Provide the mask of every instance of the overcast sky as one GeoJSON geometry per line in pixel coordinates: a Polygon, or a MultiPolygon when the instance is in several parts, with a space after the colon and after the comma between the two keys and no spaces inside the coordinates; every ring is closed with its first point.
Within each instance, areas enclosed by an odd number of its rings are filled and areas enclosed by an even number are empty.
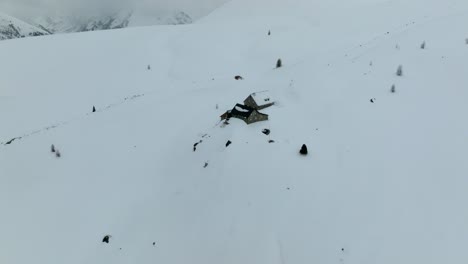
{"type": "Polygon", "coordinates": [[[32,18],[32,16],[40,16],[54,14],[86,14],[109,11],[123,9],[134,9],[150,13],[160,14],[165,12],[177,10],[183,11],[195,18],[202,16],[229,0],[0,0],[0,12],[5,13],[22,18],[32,18]]]}

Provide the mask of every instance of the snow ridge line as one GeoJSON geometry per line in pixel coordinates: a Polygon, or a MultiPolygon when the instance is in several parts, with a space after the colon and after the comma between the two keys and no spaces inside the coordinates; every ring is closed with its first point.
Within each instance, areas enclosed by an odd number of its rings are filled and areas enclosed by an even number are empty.
{"type": "MultiPolygon", "coordinates": [[[[11,139],[5,142],[0,142],[0,146],[6,146],[12,144],[12,143],[37,134],[61,127],[73,122],[84,118],[94,113],[87,113],[86,115],[66,121],[62,121],[45,127],[41,129],[37,129],[32,131],[33,132],[25,133],[21,136],[14,137],[11,139]]],[[[142,97],[146,95],[144,94],[137,94],[125,98],[118,102],[110,104],[103,108],[96,111],[96,113],[98,113],[106,111],[113,108],[131,101],[133,101],[142,97]]]]}

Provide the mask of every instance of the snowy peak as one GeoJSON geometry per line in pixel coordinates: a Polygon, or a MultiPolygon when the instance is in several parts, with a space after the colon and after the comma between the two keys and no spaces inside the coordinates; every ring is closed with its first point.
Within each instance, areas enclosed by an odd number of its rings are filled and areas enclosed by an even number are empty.
{"type": "Polygon", "coordinates": [[[38,19],[33,23],[48,31],[54,33],[65,33],[80,32],[115,29],[138,26],[165,25],[174,25],[189,24],[193,22],[192,18],[187,14],[183,12],[175,12],[169,15],[161,16],[154,16],[142,15],[136,12],[130,11],[120,11],[112,14],[88,17],[68,17],[64,16],[48,17],[43,17],[38,19]]]}
{"type": "Polygon", "coordinates": [[[47,17],[41,17],[31,22],[41,28],[53,33],[64,33],[81,32],[90,31],[105,30],[121,28],[127,27],[129,23],[132,12],[122,12],[113,14],[101,16],[85,17],[87,18],[81,17],[53,16],[47,17]]]}
{"type": "Polygon", "coordinates": [[[178,25],[183,24],[189,24],[193,23],[193,21],[191,17],[187,14],[184,12],[176,12],[172,18],[173,19],[169,18],[168,22],[173,22],[171,23],[167,23],[170,24],[178,25]]]}
{"type": "Polygon", "coordinates": [[[85,17],[53,16],[42,17],[26,22],[8,15],[0,13],[0,40],[12,39],[33,36],[39,36],[60,33],[68,33],[92,31],[116,29],[129,27],[159,25],[176,25],[189,24],[194,23],[192,19],[187,13],[179,11],[171,13],[168,15],[144,15],[137,12],[129,11],[121,11],[114,13],[105,15],[85,17]]]}
{"type": "Polygon", "coordinates": [[[48,32],[38,27],[36,27],[18,19],[12,17],[5,14],[0,13],[0,40],[5,40],[10,39],[21,38],[31,36],[35,36],[48,35],[48,32]]]}

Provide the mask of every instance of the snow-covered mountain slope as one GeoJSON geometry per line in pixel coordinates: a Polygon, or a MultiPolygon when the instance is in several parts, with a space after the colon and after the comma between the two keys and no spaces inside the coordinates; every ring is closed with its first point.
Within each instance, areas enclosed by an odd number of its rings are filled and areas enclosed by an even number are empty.
{"type": "Polygon", "coordinates": [[[357,263],[462,263],[468,260],[464,248],[468,232],[468,212],[464,210],[468,183],[467,142],[468,127],[463,121],[467,112],[468,83],[467,2],[455,0],[443,1],[304,1],[234,0],[197,23],[180,27],[160,26],[16,40],[0,42],[0,71],[3,75],[0,90],[0,206],[3,215],[0,230],[0,263],[357,263]],[[218,117],[253,92],[269,90],[276,102],[275,106],[262,110],[271,120],[248,125],[234,118],[224,127],[218,117]],[[300,156],[298,152],[303,143],[308,145],[309,156],[300,156]],[[61,151],[60,159],[50,152],[51,143],[61,151]],[[283,68],[275,69],[277,58],[282,58],[283,68]],[[110,235],[110,244],[101,243],[105,235],[110,235]],[[395,74],[400,64],[403,70],[402,77],[395,74]],[[262,134],[264,128],[272,130],[269,136],[262,134]],[[241,75],[245,80],[235,81],[234,75],[241,75]]]}
{"type": "Polygon", "coordinates": [[[5,14],[0,13],[0,40],[28,37],[29,36],[36,36],[47,35],[48,32],[17,19],[5,14]]]}
{"type": "Polygon", "coordinates": [[[138,26],[165,25],[176,25],[189,24],[193,22],[190,16],[183,12],[174,12],[164,16],[158,15],[144,15],[138,12],[128,11],[120,11],[107,15],[103,15],[86,17],[55,16],[41,17],[32,22],[42,28],[54,33],[64,33],[79,32],[103,30],[115,29],[138,26]]]}

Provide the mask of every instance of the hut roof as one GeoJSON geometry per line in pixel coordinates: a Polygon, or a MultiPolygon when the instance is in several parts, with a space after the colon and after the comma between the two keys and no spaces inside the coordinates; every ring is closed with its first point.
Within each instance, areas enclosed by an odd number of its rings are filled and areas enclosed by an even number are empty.
{"type": "Polygon", "coordinates": [[[231,114],[234,115],[242,116],[247,118],[248,117],[249,117],[254,110],[253,108],[240,104],[236,104],[234,108],[231,110],[231,114]]]}
{"type": "Polygon", "coordinates": [[[270,97],[270,94],[267,92],[269,91],[264,91],[260,92],[256,92],[251,94],[252,97],[258,106],[259,106],[272,103],[273,102],[270,97]]]}

